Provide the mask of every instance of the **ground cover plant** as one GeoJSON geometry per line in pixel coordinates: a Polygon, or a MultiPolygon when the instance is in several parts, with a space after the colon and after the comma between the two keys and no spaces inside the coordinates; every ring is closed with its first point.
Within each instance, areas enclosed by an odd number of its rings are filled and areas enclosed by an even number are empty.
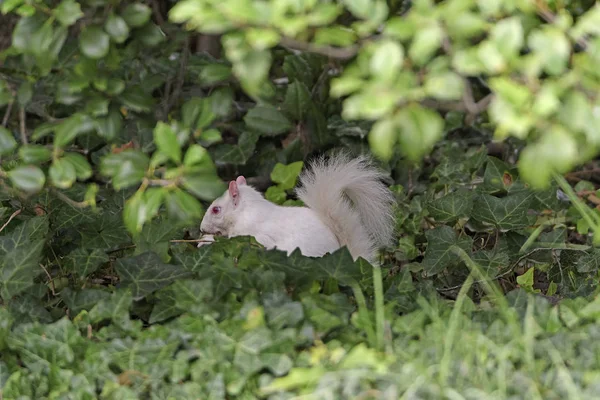
{"type": "Polygon", "coordinates": [[[290,1],[219,0],[144,1],[6,0],[0,3],[0,399],[590,399],[600,398],[600,298],[598,294],[600,239],[599,115],[600,7],[592,1],[546,0],[396,0],[290,1]],[[199,222],[207,205],[226,188],[226,182],[242,174],[273,203],[299,206],[292,190],[306,159],[338,148],[374,155],[397,199],[396,245],[382,250],[380,268],[352,258],[345,248],[319,259],[264,250],[252,237],[240,237],[197,248],[199,222]]]}

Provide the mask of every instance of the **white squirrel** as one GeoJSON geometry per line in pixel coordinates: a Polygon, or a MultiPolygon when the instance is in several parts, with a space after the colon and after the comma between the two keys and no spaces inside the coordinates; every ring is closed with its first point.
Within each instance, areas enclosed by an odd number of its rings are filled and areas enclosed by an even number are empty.
{"type": "Polygon", "coordinates": [[[228,190],[211,204],[201,223],[201,231],[212,241],[212,235],[235,236],[252,236],[267,249],[277,248],[290,254],[298,247],[304,256],[319,257],[346,246],[355,261],[359,256],[373,263],[379,248],[389,245],[393,240],[394,222],[393,207],[395,199],[388,187],[380,181],[383,176],[364,155],[351,160],[346,153],[338,153],[328,159],[321,157],[312,162],[310,167],[299,176],[300,186],[296,188],[297,197],[308,207],[280,206],[265,199],[262,194],[246,183],[246,179],[242,176],[230,182],[228,190]]]}

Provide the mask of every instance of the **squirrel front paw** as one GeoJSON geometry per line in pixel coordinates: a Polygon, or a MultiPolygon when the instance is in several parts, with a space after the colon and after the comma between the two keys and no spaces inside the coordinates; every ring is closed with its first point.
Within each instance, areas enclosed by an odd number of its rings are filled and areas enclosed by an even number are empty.
{"type": "Polygon", "coordinates": [[[213,235],[207,234],[208,235],[203,235],[199,240],[197,247],[199,248],[199,247],[213,243],[215,240],[213,235]]]}

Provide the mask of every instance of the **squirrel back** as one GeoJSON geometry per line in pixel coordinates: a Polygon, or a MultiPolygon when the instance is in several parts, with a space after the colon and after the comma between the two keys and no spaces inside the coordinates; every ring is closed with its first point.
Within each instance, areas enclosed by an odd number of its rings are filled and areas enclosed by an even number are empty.
{"type": "Polygon", "coordinates": [[[393,236],[394,222],[393,211],[394,197],[388,188],[380,181],[382,175],[365,156],[352,159],[344,153],[337,153],[328,159],[321,157],[313,161],[299,177],[300,186],[295,191],[307,207],[282,207],[268,201],[257,191],[247,184],[243,175],[229,183],[229,189],[211,204],[202,221],[201,229],[204,234],[223,235],[229,237],[247,235],[253,236],[267,248],[279,248],[290,253],[297,247],[306,256],[321,256],[345,245],[354,259],[361,257],[372,262],[377,249],[390,244],[393,236]]]}
{"type": "Polygon", "coordinates": [[[380,180],[383,176],[367,157],[362,156],[352,159],[345,153],[339,152],[328,158],[320,157],[312,162],[309,169],[304,171],[299,178],[300,187],[296,189],[297,195],[311,210],[315,211],[322,220],[332,231],[342,246],[347,246],[353,258],[363,257],[371,262],[378,248],[391,244],[395,224],[393,212],[394,196],[385,184],[380,180]]]}

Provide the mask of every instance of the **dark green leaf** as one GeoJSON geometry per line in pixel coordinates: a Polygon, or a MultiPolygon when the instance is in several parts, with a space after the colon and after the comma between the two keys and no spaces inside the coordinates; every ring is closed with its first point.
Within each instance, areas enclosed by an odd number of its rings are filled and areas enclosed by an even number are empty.
{"type": "Polygon", "coordinates": [[[55,128],[56,134],[54,142],[55,147],[64,147],[71,143],[78,135],[91,131],[93,128],[93,122],[86,114],[77,113],[72,115],[68,118],[60,122],[55,128]]]}
{"type": "Polygon", "coordinates": [[[133,297],[137,299],[142,298],[155,291],[166,286],[175,280],[185,278],[189,276],[189,272],[181,267],[175,265],[163,264],[158,256],[155,253],[147,252],[134,257],[118,259],[115,265],[116,270],[120,277],[123,286],[131,288],[133,297]]]}
{"type": "Polygon", "coordinates": [[[58,188],[65,189],[70,188],[76,180],[76,171],[74,165],[68,161],[64,158],[60,158],[58,159],[54,159],[49,169],[49,174],[51,182],[54,186],[58,188]]]}
{"type": "Polygon", "coordinates": [[[524,228],[530,225],[532,222],[531,216],[528,215],[529,208],[534,199],[534,192],[524,191],[515,194],[500,198],[485,194],[480,194],[474,198],[472,217],[481,222],[491,224],[497,228],[503,230],[515,230],[524,228]]]}
{"type": "Polygon", "coordinates": [[[200,218],[203,213],[202,205],[191,195],[179,189],[175,189],[167,193],[167,197],[165,202],[170,216],[182,221],[193,221],[200,218]]]}
{"type": "Polygon", "coordinates": [[[144,26],[135,32],[135,36],[144,44],[149,47],[153,47],[158,45],[166,40],[166,36],[159,26],[153,23],[149,23],[144,26]]]}
{"type": "Polygon", "coordinates": [[[236,165],[245,164],[254,152],[258,138],[258,134],[247,131],[240,135],[237,145],[222,144],[215,148],[215,154],[214,158],[216,163],[232,164],[236,165]]]}
{"type": "Polygon", "coordinates": [[[451,222],[463,217],[467,217],[470,215],[473,205],[473,201],[474,193],[468,190],[458,190],[434,200],[428,204],[428,209],[431,216],[438,222],[451,222]]]}
{"type": "Polygon", "coordinates": [[[52,154],[51,150],[43,146],[39,145],[26,145],[19,148],[19,155],[25,163],[36,163],[36,164],[45,162],[51,159],[52,154]]]}
{"type": "Polygon", "coordinates": [[[107,254],[103,251],[98,249],[88,250],[82,248],[78,248],[70,253],[67,258],[67,265],[70,271],[75,273],[82,278],[86,277],[94,272],[104,263],[109,261],[107,254]]]}
{"type": "Polygon", "coordinates": [[[108,291],[96,289],[86,289],[75,291],[68,287],[61,291],[60,296],[67,306],[71,315],[76,315],[83,310],[90,310],[101,301],[110,298],[110,294],[108,291]]]}
{"type": "Polygon", "coordinates": [[[86,180],[92,176],[92,169],[89,163],[86,158],[82,154],[72,152],[68,152],[64,154],[62,160],[66,161],[72,165],[75,170],[75,173],[78,180],[86,180]]]}
{"type": "Polygon", "coordinates": [[[311,94],[307,87],[302,82],[296,81],[287,87],[286,95],[283,106],[286,111],[291,117],[297,121],[303,120],[307,110],[311,101],[311,94]]]}
{"type": "Polygon", "coordinates": [[[146,93],[138,86],[134,86],[126,89],[119,99],[123,105],[132,110],[136,112],[150,112],[154,104],[154,99],[150,95],[146,93]]]}
{"type": "Polygon", "coordinates": [[[101,161],[100,169],[102,174],[113,178],[113,186],[118,190],[134,185],[140,182],[144,177],[150,161],[144,153],[134,150],[126,150],[117,154],[110,154],[104,157],[101,161]]]}
{"type": "Polygon", "coordinates": [[[273,107],[264,105],[260,105],[255,107],[246,114],[244,120],[248,127],[262,134],[269,136],[275,136],[286,132],[290,130],[292,126],[290,122],[280,111],[273,107]]]}
{"type": "Polygon", "coordinates": [[[428,276],[432,276],[438,274],[446,268],[456,264],[461,259],[452,251],[452,246],[457,246],[468,253],[471,253],[472,239],[467,236],[458,237],[457,233],[450,227],[444,225],[425,232],[428,244],[423,261],[423,266],[428,276]]]}
{"type": "Polygon", "coordinates": [[[99,135],[103,138],[108,141],[112,141],[121,133],[122,123],[122,117],[120,113],[115,110],[111,110],[107,116],[95,119],[95,123],[96,129],[99,135]]]}

